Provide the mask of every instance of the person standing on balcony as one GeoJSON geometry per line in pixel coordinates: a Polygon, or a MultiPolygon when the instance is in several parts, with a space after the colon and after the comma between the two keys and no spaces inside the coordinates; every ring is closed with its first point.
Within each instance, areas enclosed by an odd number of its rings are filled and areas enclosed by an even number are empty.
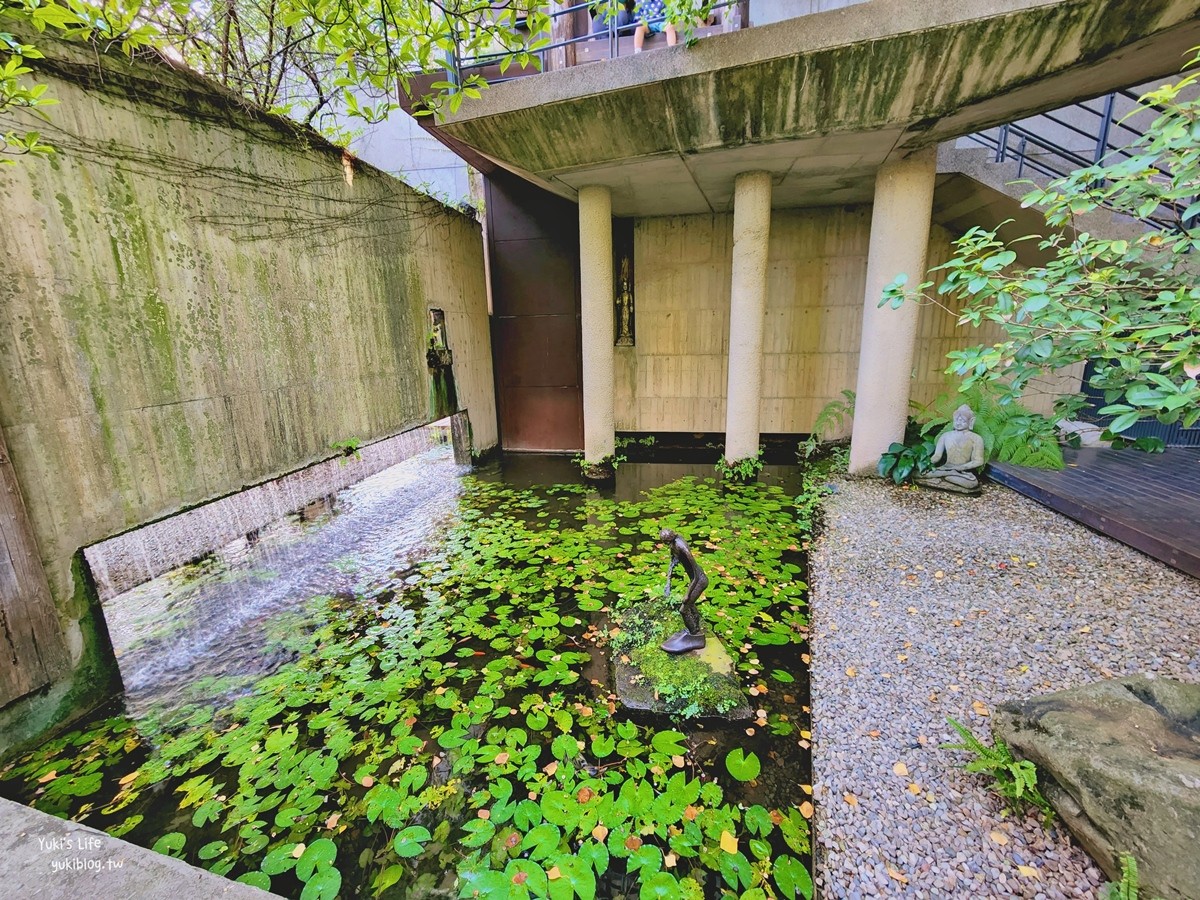
{"type": "Polygon", "coordinates": [[[636,16],[639,21],[634,36],[634,53],[642,52],[645,39],[647,33],[666,33],[668,46],[673,46],[677,44],[678,37],[676,29],[673,23],[665,21],[665,12],[663,0],[639,0],[636,9],[636,16]]]}

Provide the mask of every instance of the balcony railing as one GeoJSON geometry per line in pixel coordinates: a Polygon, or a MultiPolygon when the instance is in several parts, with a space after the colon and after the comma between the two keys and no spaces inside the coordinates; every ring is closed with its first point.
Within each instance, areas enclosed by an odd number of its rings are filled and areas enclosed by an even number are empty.
{"type": "MultiPolygon", "coordinates": [[[[1157,110],[1139,104],[1139,94],[1129,90],[1121,90],[1091,101],[1083,102],[967,136],[969,140],[989,147],[996,163],[1009,162],[1015,163],[1017,178],[1026,178],[1032,173],[1053,179],[1065,176],[1076,170],[1103,162],[1113,164],[1133,157],[1129,147],[1143,132],[1151,117],[1157,115],[1157,110]]],[[[1182,213],[1189,202],[1165,202],[1141,221],[1159,229],[1171,229],[1180,227],[1182,213]]],[[[1170,172],[1158,169],[1163,178],[1170,178],[1170,172]]]]}

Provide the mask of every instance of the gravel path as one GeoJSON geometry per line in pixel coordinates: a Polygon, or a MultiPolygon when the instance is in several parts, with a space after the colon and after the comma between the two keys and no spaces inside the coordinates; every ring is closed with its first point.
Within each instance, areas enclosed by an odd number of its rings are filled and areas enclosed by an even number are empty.
{"type": "Polygon", "coordinates": [[[1096,897],[1105,877],[1060,825],[1045,831],[1036,816],[1013,818],[979,777],[961,771],[966,755],[938,747],[956,737],[945,720],[951,715],[990,740],[989,711],[1003,700],[1065,688],[1107,677],[1146,672],[1200,683],[1200,582],[1091,531],[998,485],[988,485],[979,498],[903,489],[875,480],[842,480],[827,504],[826,528],[812,555],[814,778],[817,801],[818,875],[823,897],[1024,898],[1096,897]]]}

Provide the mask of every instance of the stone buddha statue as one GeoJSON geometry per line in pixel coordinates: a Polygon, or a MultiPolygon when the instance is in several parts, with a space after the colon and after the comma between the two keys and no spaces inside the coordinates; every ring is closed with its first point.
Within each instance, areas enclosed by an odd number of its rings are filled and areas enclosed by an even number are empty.
{"type": "Polygon", "coordinates": [[[981,469],[985,462],[985,451],[983,438],[971,430],[975,423],[975,416],[970,407],[964,404],[955,411],[953,417],[953,430],[946,430],[938,437],[931,460],[937,467],[916,478],[918,484],[932,488],[968,494],[977,493],[981,488],[974,470],[981,469]]]}

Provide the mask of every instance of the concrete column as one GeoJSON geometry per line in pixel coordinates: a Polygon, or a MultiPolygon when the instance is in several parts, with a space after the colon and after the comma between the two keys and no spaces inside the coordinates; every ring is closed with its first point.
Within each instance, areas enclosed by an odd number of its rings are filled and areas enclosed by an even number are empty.
{"type": "Polygon", "coordinates": [[[584,460],[593,466],[614,453],[614,333],[611,192],[608,186],[586,186],[579,190],[582,345],[584,438],[584,460]]]}
{"type": "Polygon", "coordinates": [[[729,340],[725,458],[731,463],[756,456],[759,450],[760,404],[762,373],[762,345],[767,283],[767,266],[771,208],[771,175],[766,172],[747,172],[736,176],[734,197],[733,248],[729,340]]]}
{"type": "Polygon", "coordinates": [[[924,277],[936,170],[936,147],[930,147],[906,158],[883,165],[877,174],[870,235],[859,367],[849,469],[851,473],[873,473],[880,458],[892,442],[902,441],[908,412],[919,308],[915,303],[906,303],[899,309],[878,306],[885,287],[901,274],[907,275],[909,286],[919,283],[924,277]]]}

